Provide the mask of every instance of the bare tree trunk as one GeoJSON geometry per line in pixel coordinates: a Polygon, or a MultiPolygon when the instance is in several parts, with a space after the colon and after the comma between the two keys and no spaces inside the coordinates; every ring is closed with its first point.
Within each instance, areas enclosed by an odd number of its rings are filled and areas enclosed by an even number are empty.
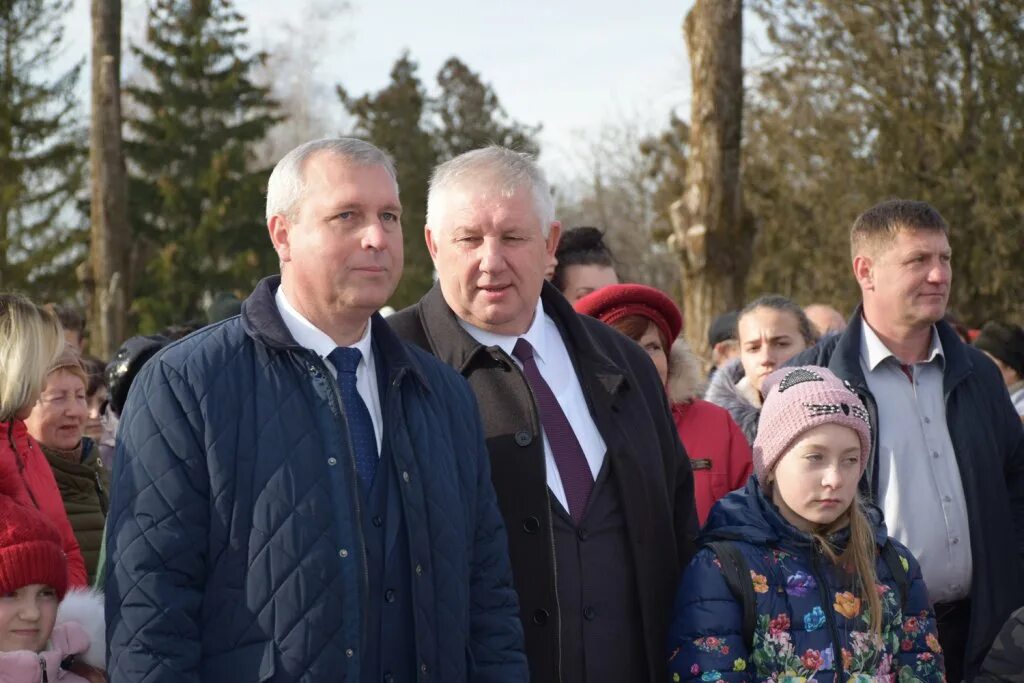
{"type": "Polygon", "coordinates": [[[90,272],[84,284],[90,300],[91,350],[102,357],[110,358],[124,339],[126,331],[126,310],[129,299],[128,254],[130,246],[130,233],[127,221],[125,168],[122,150],[120,90],[120,56],[121,0],[91,0],[92,32],[92,82],[90,152],[91,182],[91,237],[90,272]]]}
{"type": "Polygon", "coordinates": [[[742,0],[697,0],[684,23],[684,33],[689,52],[693,89],[689,155],[683,196],[671,206],[673,233],[670,243],[679,258],[683,287],[683,307],[687,342],[701,355],[707,356],[707,334],[710,323],[717,314],[739,307],[742,303],[754,233],[752,221],[744,220],[741,194],[740,163],[743,100],[742,43],[742,0]]]}

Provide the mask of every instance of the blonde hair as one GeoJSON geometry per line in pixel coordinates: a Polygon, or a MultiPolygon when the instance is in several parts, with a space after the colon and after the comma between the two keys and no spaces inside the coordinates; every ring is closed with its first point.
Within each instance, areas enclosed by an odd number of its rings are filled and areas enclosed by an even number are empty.
{"type": "Polygon", "coordinates": [[[9,420],[36,399],[44,386],[48,374],[65,345],[62,327],[55,314],[35,304],[23,295],[11,293],[0,293],[0,422],[9,420]]]}
{"type": "Polygon", "coordinates": [[[883,618],[881,603],[876,585],[878,581],[876,569],[876,560],[878,552],[873,529],[863,510],[863,503],[858,495],[844,514],[828,525],[821,525],[810,532],[812,536],[820,545],[826,557],[835,565],[844,571],[852,573],[859,586],[860,599],[867,608],[870,618],[870,629],[875,635],[880,636],[883,618]],[[849,541],[842,553],[837,553],[828,539],[828,536],[848,525],[850,530],[849,541]]]}

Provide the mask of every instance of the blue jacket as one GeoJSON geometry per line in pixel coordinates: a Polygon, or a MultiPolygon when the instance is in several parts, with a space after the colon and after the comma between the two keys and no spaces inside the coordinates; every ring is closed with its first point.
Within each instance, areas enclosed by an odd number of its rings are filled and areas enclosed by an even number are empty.
{"type": "MultiPolygon", "coordinates": [[[[978,669],[997,633],[1016,607],[1024,605],[1024,433],[997,367],[981,351],[963,343],[951,326],[940,320],[936,325],[945,359],[943,383],[946,407],[946,422],[955,452],[966,501],[972,553],[973,577],[970,595],[971,613],[964,671],[969,680],[978,669]]],[[[844,332],[823,341],[788,361],[786,365],[824,365],[840,378],[849,381],[869,412],[873,436],[877,431],[877,403],[870,392],[860,364],[860,347],[863,324],[862,309],[858,306],[844,332]]],[[[872,454],[862,485],[874,501],[878,495],[878,442],[874,435],[872,454]]]]}
{"type": "MultiPolygon", "coordinates": [[[[318,354],[295,345],[273,302],[279,277],[262,280],[238,316],[202,330],[164,349],[138,376],[122,416],[108,528],[109,570],[105,593],[111,682],[206,681],[359,681],[368,579],[354,461],[334,381],[318,354]],[[338,465],[347,488],[333,490],[327,467],[338,465]],[[343,506],[343,524],[334,523],[334,507],[343,506]]],[[[381,317],[373,316],[373,337],[387,372],[381,395],[385,441],[401,477],[401,502],[408,530],[418,681],[525,681],[527,670],[503,522],[496,503],[477,406],[466,382],[447,366],[395,337],[381,317]]]]}
{"type": "MultiPolygon", "coordinates": [[[[880,643],[871,641],[868,611],[850,577],[829,563],[809,534],[794,528],[762,494],[755,477],[751,477],[746,487],[729,494],[714,505],[699,542],[731,540],[742,553],[750,569],[758,615],[752,652],[742,640],[742,608],[727,587],[717,558],[709,548],[701,549],[688,566],[678,592],[669,642],[670,670],[674,681],[796,681],[812,679],[823,681],[943,681],[943,664],[926,589],[916,560],[904,546],[892,541],[907,570],[909,586],[906,596],[901,596],[897,584],[881,556],[875,563],[884,617],[880,643]]],[[[887,540],[879,510],[868,505],[866,513],[875,527],[875,539],[880,548],[887,540]]],[[[847,529],[834,535],[833,544],[843,547],[850,536],[847,529]]]]}

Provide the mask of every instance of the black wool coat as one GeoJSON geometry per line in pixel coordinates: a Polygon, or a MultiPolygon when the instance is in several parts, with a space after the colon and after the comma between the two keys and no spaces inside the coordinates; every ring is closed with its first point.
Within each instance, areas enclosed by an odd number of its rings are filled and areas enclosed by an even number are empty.
{"type": "MultiPolygon", "coordinates": [[[[664,389],[649,357],[636,343],[593,318],[578,315],[555,288],[545,282],[542,297],[544,309],[559,328],[598,429],[607,444],[607,456],[623,505],[632,556],[624,559],[634,564],[650,682],[667,679],[665,647],[671,605],[681,572],[695,552],[694,539],[697,530],[692,471],[672,419],[664,389]]],[[[560,681],[560,634],[553,532],[540,419],[526,379],[514,361],[498,347],[484,347],[463,330],[437,285],[416,304],[387,319],[398,335],[426,349],[459,371],[470,383],[481,410],[497,497],[508,529],[510,550],[532,681],[560,681]],[[554,618],[534,621],[536,613],[547,613],[554,618]]]]}

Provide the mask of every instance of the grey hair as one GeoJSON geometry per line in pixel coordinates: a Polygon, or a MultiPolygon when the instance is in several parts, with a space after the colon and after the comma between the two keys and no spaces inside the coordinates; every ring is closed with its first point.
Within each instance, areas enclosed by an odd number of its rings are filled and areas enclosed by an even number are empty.
{"type": "Polygon", "coordinates": [[[266,217],[268,221],[273,215],[282,215],[292,220],[296,217],[297,207],[305,195],[306,187],[304,168],[307,161],[316,154],[325,153],[340,157],[353,164],[363,166],[382,165],[397,184],[397,173],[394,162],[390,155],[370,143],[354,138],[323,138],[304,143],[287,153],[275,166],[268,181],[266,206],[266,217]]]}
{"type": "Polygon", "coordinates": [[[503,197],[509,198],[520,188],[527,187],[532,193],[537,217],[540,221],[542,234],[547,237],[555,217],[554,201],[547,181],[544,174],[531,155],[495,145],[464,153],[436,167],[430,178],[427,203],[427,224],[436,230],[441,230],[446,197],[454,190],[458,188],[486,185],[487,189],[495,190],[503,197]]]}

